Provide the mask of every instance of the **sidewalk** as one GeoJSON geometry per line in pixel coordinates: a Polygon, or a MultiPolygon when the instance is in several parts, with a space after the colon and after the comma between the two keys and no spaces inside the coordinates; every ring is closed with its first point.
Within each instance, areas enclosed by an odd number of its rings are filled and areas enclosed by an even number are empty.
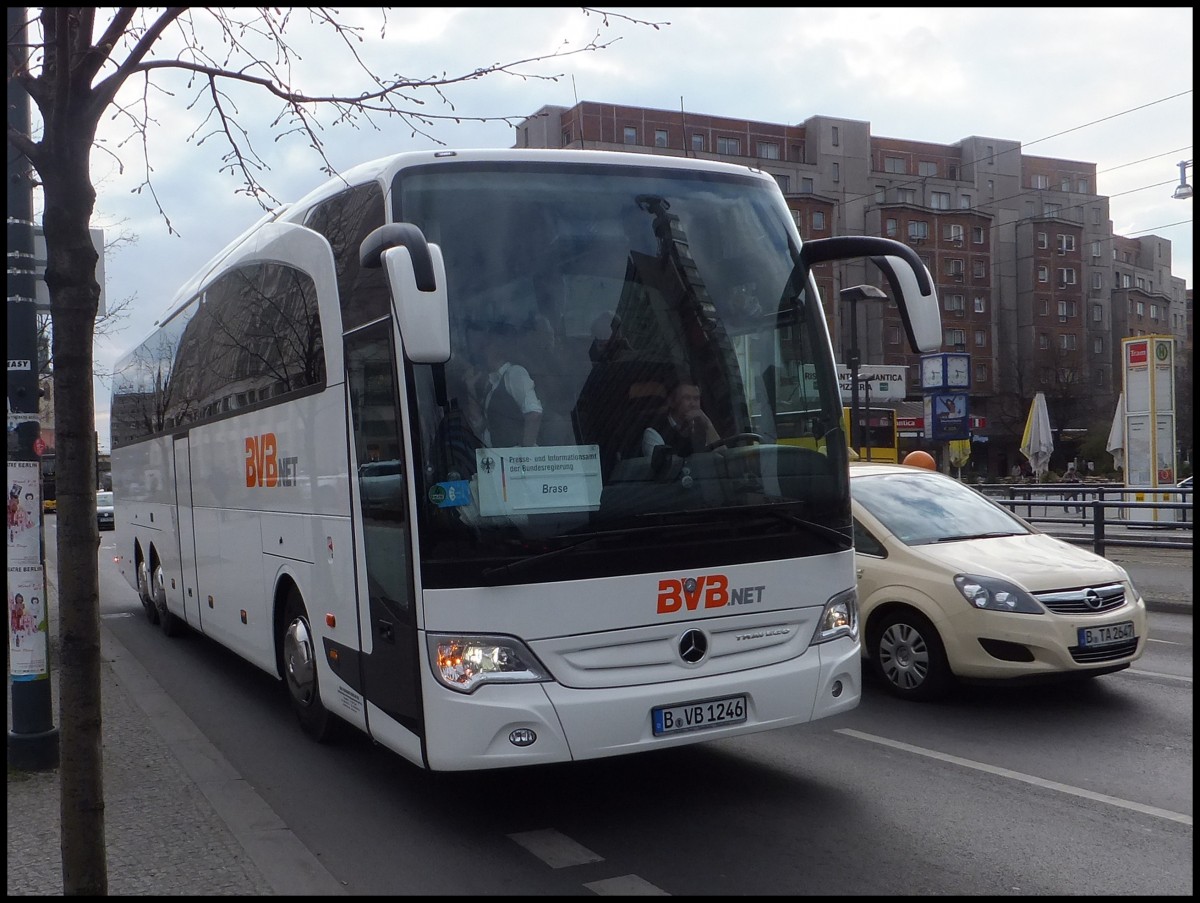
{"type": "MultiPolygon", "coordinates": [[[[345,888],[334,879],[101,622],[105,820],[109,895],[345,895],[345,888]]],[[[7,895],[62,895],[59,819],[59,780],[57,770],[33,774],[9,769],[7,784],[8,838],[7,895]]],[[[53,574],[49,574],[47,586],[55,727],[61,727],[58,681],[57,596],[53,574]]]]}
{"type": "MultiPolygon", "coordinates": [[[[105,824],[110,895],[344,895],[346,890],[305,847],[101,622],[102,652],[105,824]]],[[[29,773],[8,770],[8,895],[62,895],[58,772],[29,773]]],[[[1172,550],[1112,549],[1108,557],[1128,569],[1151,611],[1192,612],[1192,553],[1172,550]]],[[[60,725],[57,677],[57,596],[52,573],[47,582],[55,726],[60,725]]]]}

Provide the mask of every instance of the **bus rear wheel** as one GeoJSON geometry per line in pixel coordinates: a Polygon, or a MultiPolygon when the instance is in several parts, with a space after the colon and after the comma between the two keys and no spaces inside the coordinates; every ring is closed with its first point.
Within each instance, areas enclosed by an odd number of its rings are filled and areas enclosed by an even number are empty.
{"type": "Polygon", "coordinates": [[[316,642],[308,615],[297,591],[293,589],[288,594],[285,604],[281,639],[283,677],[288,691],[290,703],[304,733],[317,742],[323,743],[333,738],[337,720],[323,705],[320,698],[316,642]]]}
{"type": "Polygon", "coordinates": [[[159,614],[151,591],[151,574],[148,560],[143,556],[139,556],[136,569],[137,585],[137,591],[149,622],[153,625],[159,624],[159,614]]]}

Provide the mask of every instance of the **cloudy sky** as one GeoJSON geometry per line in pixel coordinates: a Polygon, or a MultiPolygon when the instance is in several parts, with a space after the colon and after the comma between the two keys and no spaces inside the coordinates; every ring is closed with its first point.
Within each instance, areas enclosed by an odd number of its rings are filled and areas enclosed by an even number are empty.
{"type": "MultiPolygon", "coordinates": [[[[527,115],[545,104],[571,105],[580,99],[792,124],[818,114],[869,121],[873,135],[949,144],[971,135],[1018,140],[1032,154],[1096,163],[1098,192],[1110,196],[1114,229],[1125,236],[1155,233],[1173,242],[1174,273],[1192,286],[1192,202],[1172,199],[1181,161],[1193,156],[1193,12],[1192,8],[944,9],[611,8],[627,17],[661,24],[656,28],[611,16],[608,25],[578,8],[511,9],[406,9],[392,12],[382,37],[377,10],[346,12],[365,27],[358,53],[378,74],[411,77],[464,74],[483,66],[560,52],[584,45],[598,29],[610,48],[521,66],[527,78],[498,74],[445,90],[452,109],[433,94],[419,96],[429,113],[480,118],[527,115]],[[532,76],[560,75],[556,82],[532,76]]],[[[147,180],[141,144],[120,116],[104,123],[92,164],[98,192],[94,225],[135,238],[106,256],[106,292],[110,304],[128,301],[129,316],[95,346],[98,368],[111,368],[117,357],[143,339],[182,281],[263,212],[234,176],[219,171],[227,149],[203,122],[208,109],[182,79],[160,79],[156,91],[132,82],[120,101],[148,100],[152,124],[146,142],[154,194],[137,188],[147,180]]],[[[394,152],[435,147],[508,147],[515,142],[511,125],[444,121],[419,134],[396,120],[356,129],[324,117],[321,136],[329,160],[337,169],[394,152]]],[[[260,92],[234,91],[241,122],[264,164],[261,181],[281,200],[293,200],[323,181],[320,159],[300,135],[283,136],[271,124],[278,107],[260,92]]],[[[304,56],[291,68],[294,85],[315,94],[363,89],[348,53],[297,9],[287,32],[304,56]]],[[[97,380],[97,429],[107,449],[109,382],[97,380]]]]}

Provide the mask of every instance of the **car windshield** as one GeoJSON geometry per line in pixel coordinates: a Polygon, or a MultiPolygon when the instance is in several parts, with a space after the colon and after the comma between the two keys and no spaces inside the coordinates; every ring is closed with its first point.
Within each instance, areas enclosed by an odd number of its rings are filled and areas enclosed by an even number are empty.
{"type": "Polygon", "coordinates": [[[926,472],[855,475],[852,467],[851,492],[854,500],[882,523],[887,530],[908,546],[984,537],[1026,534],[1033,532],[1005,509],[964,484],[943,475],[926,472]]]}

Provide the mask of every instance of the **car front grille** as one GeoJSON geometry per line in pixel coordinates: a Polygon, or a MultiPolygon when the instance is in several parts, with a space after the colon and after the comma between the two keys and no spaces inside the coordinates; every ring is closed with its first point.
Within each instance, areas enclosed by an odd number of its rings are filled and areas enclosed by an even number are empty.
{"type": "Polygon", "coordinates": [[[1100,613],[1121,607],[1125,602],[1125,587],[1121,582],[1094,587],[1084,587],[1047,592],[1033,593],[1034,597],[1050,611],[1059,614],[1087,614],[1100,613]]]}
{"type": "Polygon", "coordinates": [[[1133,654],[1136,650],[1139,638],[1135,637],[1130,640],[1115,644],[1094,648],[1075,646],[1069,647],[1069,651],[1074,661],[1079,664],[1087,664],[1110,661],[1126,657],[1133,654]]]}

